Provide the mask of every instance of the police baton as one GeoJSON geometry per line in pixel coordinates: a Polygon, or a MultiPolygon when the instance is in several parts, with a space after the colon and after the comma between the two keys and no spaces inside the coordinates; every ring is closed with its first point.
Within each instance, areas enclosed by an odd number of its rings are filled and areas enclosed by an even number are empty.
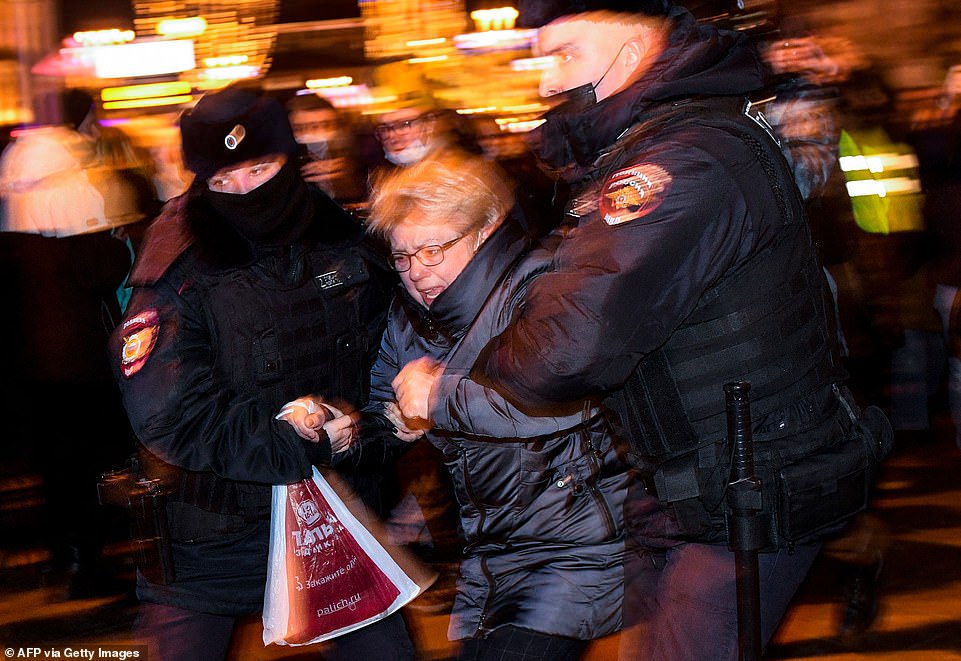
{"type": "Polygon", "coordinates": [[[731,511],[729,518],[729,548],[735,553],[739,659],[743,661],[754,661],[761,659],[760,606],[760,587],[758,563],[758,550],[763,546],[759,516],[762,508],[761,481],[754,473],[754,462],[749,390],[750,382],[735,382],[724,385],[726,404],[729,449],[732,457],[731,479],[727,491],[727,501],[731,511]]]}

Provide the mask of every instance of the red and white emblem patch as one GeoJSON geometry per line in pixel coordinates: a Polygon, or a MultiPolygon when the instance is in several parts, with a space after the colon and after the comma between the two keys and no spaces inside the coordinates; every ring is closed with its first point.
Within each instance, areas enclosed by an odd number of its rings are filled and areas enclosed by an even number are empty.
{"type": "Polygon", "coordinates": [[[156,343],[159,333],[159,316],[156,310],[148,309],[125,321],[122,328],[123,344],[121,351],[121,369],[124,376],[129,377],[139,371],[144,365],[156,343]]]}
{"type": "Polygon", "coordinates": [[[668,191],[672,178],[666,170],[656,164],[640,164],[616,172],[608,180],[601,192],[600,207],[602,217],[608,225],[616,225],[640,218],[652,212],[660,205],[668,191]]]}

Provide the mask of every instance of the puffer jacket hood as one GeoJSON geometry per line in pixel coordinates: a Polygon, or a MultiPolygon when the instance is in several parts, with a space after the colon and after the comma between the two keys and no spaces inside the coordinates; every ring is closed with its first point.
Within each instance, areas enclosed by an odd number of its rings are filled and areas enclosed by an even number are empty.
{"type": "Polygon", "coordinates": [[[668,19],[672,24],[668,43],[663,53],[643,76],[623,90],[588,107],[573,109],[562,104],[546,114],[547,121],[528,135],[532,149],[545,166],[570,182],[580,179],[606,147],[610,146],[630,126],[652,115],[666,103],[697,97],[743,95],[760,89],[764,83],[763,64],[745,35],[698,22],[686,9],[675,7],[668,19]]]}

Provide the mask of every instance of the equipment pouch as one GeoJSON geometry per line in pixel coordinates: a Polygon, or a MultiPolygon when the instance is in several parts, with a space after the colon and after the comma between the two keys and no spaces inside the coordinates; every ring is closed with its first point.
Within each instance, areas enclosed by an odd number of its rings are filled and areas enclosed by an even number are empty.
{"type": "Polygon", "coordinates": [[[846,438],[836,445],[784,466],[777,472],[778,528],[780,535],[790,543],[804,543],[820,541],[841,531],[850,518],[867,507],[879,463],[890,450],[893,433],[884,414],[875,407],[867,407],[846,438]]]}
{"type": "Polygon", "coordinates": [[[97,484],[100,504],[124,508],[130,517],[130,527],[138,569],[151,583],[168,584],[175,580],[171,541],[167,523],[166,502],[166,490],[159,480],[140,478],[138,462],[133,458],[132,467],[104,474],[97,484]]]}
{"type": "Polygon", "coordinates": [[[166,507],[167,503],[166,491],[158,480],[141,480],[137,482],[139,489],[131,499],[132,526],[133,538],[136,546],[138,568],[147,580],[156,584],[166,585],[173,582],[176,578],[174,569],[171,540],[168,528],[166,507]]]}

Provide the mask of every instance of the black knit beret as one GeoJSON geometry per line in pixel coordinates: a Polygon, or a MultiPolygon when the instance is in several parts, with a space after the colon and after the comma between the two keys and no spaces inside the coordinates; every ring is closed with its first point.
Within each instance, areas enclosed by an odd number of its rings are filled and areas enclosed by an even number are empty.
{"type": "Polygon", "coordinates": [[[195,106],[181,117],[180,126],[185,166],[202,179],[207,179],[220,169],[248,160],[271,154],[293,155],[298,150],[285,109],[275,99],[261,96],[251,90],[234,87],[228,87],[220,91],[204,95],[195,106]]]}
{"type": "Polygon", "coordinates": [[[671,8],[671,0],[518,0],[519,16],[516,23],[520,28],[538,28],[560,17],[579,13],[603,10],[617,12],[637,13],[655,16],[666,16],[671,8]]]}

